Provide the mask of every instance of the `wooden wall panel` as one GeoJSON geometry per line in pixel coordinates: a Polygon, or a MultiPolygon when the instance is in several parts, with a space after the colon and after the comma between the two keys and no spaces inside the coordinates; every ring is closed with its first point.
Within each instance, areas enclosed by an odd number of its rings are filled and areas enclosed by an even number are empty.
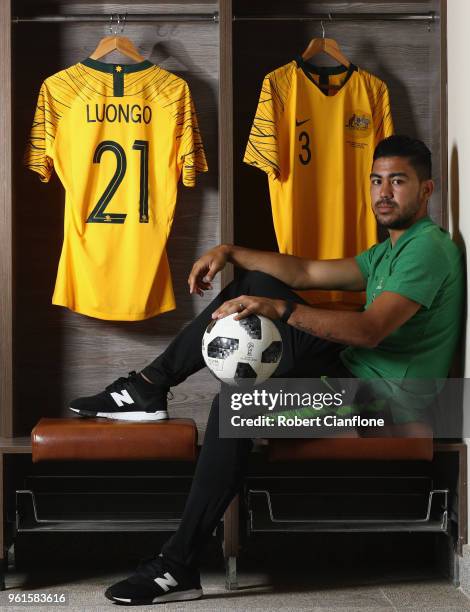
{"type": "MultiPolygon", "coordinates": [[[[220,4],[219,20],[220,42],[220,71],[219,94],[220,103],[219,108],[219,153],[220,173],[219,184],[220,188],[221,242],[226,243],[233,243],[234,235],[233,202],[233,76],[232,67],[233,63],[232,42],[232,32],[233,28],[232,17],[232,0],[224,0],[220,4]]],[[[233,267],[229,266],[222,273],[222,283],[224,287],[233,277],[233,267]]]]}
{"type": "Polygon", "coordinates": [[[11,59],[10,14],[10,0],[0,0],[0,23],[2,27],[2,34],[0,38],[0,81],[3,85],[0,89],[0,205],[0,367],[0,436],[11,436],[13,432],[12,410],[13,400],[13,378],[12,357],[13,353],[12,322],[13,318],[12,299],[13,266],[12,261],[12,229],[11,202],[12,196],[11,163],[11,59]]]}
{"type": "MultiPolygon", "coordinates": [[[[38,90],[43,79],[57,71],[86,57],[94,50],[99,39],[108,33],[105,25],[88,23],[51,25],[19,24],[14,26],[14,98],[15,102],[14,175],[15,197],[13,206],[16,228],[15,350],[15,369],[19,383],[15,387],[15,430],[18,435],[26,435],[41,416],[71,416],[66,405],[75,397],[98,392],[117,377],[142,368],[162,351],[178,331],[210,302],[220,285],[218,279],[210,296],[188,296],[187,277],[193,263],[201,253],[220,242],[218,188],[218,27],[216,23],[164,23],[127,24],[125,32],[147,58],[187,80],[195,103],[210,170],[202,176],[193,190],[180,185],[176,212],[168,248],[177,305],[176,310],[142,322],[106,322],[77,314],[50,304],[63,235],[64,192],[57,178],[47,185],[41,184],[37,177],[22,167],[21,158],[32,120],[38,90]]],[[[174,390],[175,398],[170,404],[170,415],[194,417],[202,431],[217,384],[206,369],[174,390]]],[[[111,12],[129,10],[129,5],[93,3],[21,3],[14,4],[18,14],[61,12],[111,12]]],[[[155,3],[132,4],[132,13],[179,11],[193,12],[217,10],[216,5],[181,3],[162,5],[155,3]]]]}
{"type": "MultiPolygon", "coordinates": [[[[326,36],[336,39],[347,57],[356,64],[384,80],[389,88],[396,133],[403,133],[422,139],[432,149],[436,188],[430,207],[432,218],[445,224],[442,212],[445,207],[445,194],[441,189],[442,165],[441,118],[441,30],[439,22],[430,25],[414,22],[325,22],[326,36]]],[[[234,121],[236,126],[234,147],[235,169],[234,184],[235,238],[238,243],[253,247],[277,250],[271,214],[267,178],[263,173],[242,163],[243,155],[257,103],[262,80],[265,74],[287,63],[304,50],[311,38],[321,36],[320,22],[278,21],[234,21],[234,121]],[[259,227],[264,227],[265,231],[261,234],[259,227]]],[[[439,11],[439,3],[433,1],[409,2],[305,2],[286,3],[278,0],[270,2],[262,0],[254,4],[246,0],[239,0],[234,3],[234,15],[263,15],[341,12],[418,12],[439,11]]],[[[314,59],[319,64],[331,65],[335,63],[322,54],[314,59]]]]}

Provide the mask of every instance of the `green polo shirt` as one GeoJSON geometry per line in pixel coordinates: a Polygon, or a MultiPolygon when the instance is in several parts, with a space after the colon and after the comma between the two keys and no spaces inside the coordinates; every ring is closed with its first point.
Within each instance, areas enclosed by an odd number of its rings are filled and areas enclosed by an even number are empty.
{"type": "Polygon", "coordinates": [[[367,283],[366,291],[367,297],[365,309],[384,291],[396,292],[422,305],[417,313],[387,337],[376,348],[348,347],[341,353],[341,358],[346,367],[358,378],[367,379],[373,378],[394,379],[447,378],[459,337],[462,332],[462,321],[465,283],[463,253],[451,239],[449,233],[434,223],[428,216],[421,219],[404,232],[392,247],[390,238],[357,256],[356,260],[367,283]]]}

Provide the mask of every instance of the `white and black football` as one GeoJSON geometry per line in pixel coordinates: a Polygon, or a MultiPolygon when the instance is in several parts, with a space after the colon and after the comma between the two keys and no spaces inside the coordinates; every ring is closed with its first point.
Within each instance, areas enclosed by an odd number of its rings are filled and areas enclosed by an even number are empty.
{"type": "Polygon", "coordinates": [[[202,352],[206,365],[218,380],[230,385],[236,385],[241,382],[257,384],[269,378],[275,371],[281,359],[282,353],[282,341],[281,336],[277,328],[271,320],[261,315],[252,315],[240,320],[234,320],[234,314],[220,319],[211,321],[204,334],[202,342],[202,352]]]}

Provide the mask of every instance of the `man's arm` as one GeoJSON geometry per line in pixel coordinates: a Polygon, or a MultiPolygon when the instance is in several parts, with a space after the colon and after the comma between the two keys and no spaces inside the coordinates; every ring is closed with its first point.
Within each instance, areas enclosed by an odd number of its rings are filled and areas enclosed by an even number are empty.
{"type": "Polygon", "coordinates": [[[369,308],[363,312],[333,311],[297,304],[288,320],[289,324],[300,330],[328,340],[348,345],[374,348],[385,338],[411,318],[420,308],[420,304],[397,293],[384,291],[380,296],[376,298],[369,308]]]}
{"type": "MultiPolygon", "coordinates": [[[[297,303],[293,304],[294,309],[287,322],[298,329],[321,338],[347,345],[374,348],[386,337],[401,326],[417,312],[422,305],[397,293],[384,291],[371,305],[366,311],[358,312],[327,310],[297,303]]],[[[241,295],[225,302],[214,311],[212,315],[214,319],[236,313],[236,320],[255,314],[260,314],[275,320],[281,318],[286,307],[286,300],[245,295],[241,295]],[[243,310],[239,308],[243,303],[243,310]]]]}
{"type": "Polygon", "coordinates": [[[206,253],[199,259],[194,264],[188,279],[191,293],[197,292],[201,294],[203,290],[211,288],[210,284],[215,275],[229,262],[243,269],[264,272],[280,280],[290,287],[298,290],[307,289],[348,290],[359,291],[365,289],[366,282],[354,258],[316,261],[301,258],[295,256],[251,249],[230,245],[220,245],[206,253]]]}
{"type": "Polygon", "coordinates": [[[228,261],[244,269],[264,272],[282,281],[290,287],[299,290],[310,289],[361,290],[365,289],[366,282],[354,258],[327,260],[311,260],[290,255],[264,251],[259,251],[231,245],[225,245],[228,249],[228,261]]]}

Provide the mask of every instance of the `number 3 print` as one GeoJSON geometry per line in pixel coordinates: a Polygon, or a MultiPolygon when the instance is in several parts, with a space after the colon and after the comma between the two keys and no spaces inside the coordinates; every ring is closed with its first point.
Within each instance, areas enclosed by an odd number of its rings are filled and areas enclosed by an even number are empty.
{"type": "Polygon", "coordinates": [[[299,135],[298,139],[301,144],[301,153],[299,153],[299,159],[302,164],[306,165],[310,162],[311,158],[311,151],[309,147],[310,141],[309,135],[306,131],[302,131],[299,135]]]}

